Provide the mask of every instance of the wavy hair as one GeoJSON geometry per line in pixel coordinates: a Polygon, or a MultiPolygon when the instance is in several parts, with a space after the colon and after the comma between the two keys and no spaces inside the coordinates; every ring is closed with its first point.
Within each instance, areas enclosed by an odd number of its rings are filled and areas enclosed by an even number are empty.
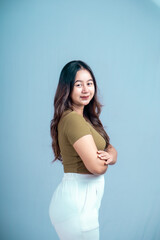
{"type": "Polygon", "coordinates": [[[91,75],[92,76],[95,88],[95,92],[93,97],[89,104],[84,107],[84,115],[92,124],[95,129],[102,135],[106,142],[106,148],[108,147],[110,139],[105,130],[99,118],[101,111],[102,106],[98,100],[97,93],[97,86],[95,77],[91,69],[86,63],[79,60],[73,60],[75,61],[71,61],[64,66],[60,74],[59,80],[57,88],[54,99],[54,114],[53,118],[50,123],[50,132],[52,140],[52,147],[55,157],[55,159],[51,162],[53,162],[58,159],[58,160],[62,161],[59,144],[58,141],[58,124],[64,111],[68,110],[69,109],[73,110],[72,108],[72,104],[71,95],[74,85],[75,78],[78,71],[84,69],[88,71],[91,75]]]}

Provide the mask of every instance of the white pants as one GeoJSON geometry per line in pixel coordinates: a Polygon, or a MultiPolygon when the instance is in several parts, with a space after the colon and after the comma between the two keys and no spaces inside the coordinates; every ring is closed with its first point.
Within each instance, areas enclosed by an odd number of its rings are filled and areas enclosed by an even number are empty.
{"type": "Polygon", "coordinates": [[[104,190],[104,175],[100,175],[98,176],[90,174],[66,173],[64,173],[64,176],[61,182],[58,186],[53,195],[51,201],[49,208],[49,213],[51,221],[58,235],[61,240],[99,240],[99,227],[98,214],[104,190]]]}

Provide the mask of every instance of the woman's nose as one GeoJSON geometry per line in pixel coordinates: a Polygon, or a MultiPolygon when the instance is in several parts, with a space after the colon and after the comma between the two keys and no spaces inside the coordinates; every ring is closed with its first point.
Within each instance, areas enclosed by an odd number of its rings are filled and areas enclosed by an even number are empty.
{"type": "Polygon", "coordinates": [[[82,92],[88,92],[88,86],[84,84],[82,88],[82,92]]]}

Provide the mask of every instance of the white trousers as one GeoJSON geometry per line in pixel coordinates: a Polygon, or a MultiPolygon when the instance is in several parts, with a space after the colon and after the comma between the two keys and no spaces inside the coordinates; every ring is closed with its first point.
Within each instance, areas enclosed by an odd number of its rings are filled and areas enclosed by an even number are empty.
{"type": "Polygon", "coordinates": [[[99,240],[99,227],[98,214],[104,190],[104,175],[100,175],[98,176],[90,174],[68,173],[64,173],[63,179],[54,192],[50,204],[49,209],[49,213],[51,221],[60,239],[61,240],[99,240]]]}

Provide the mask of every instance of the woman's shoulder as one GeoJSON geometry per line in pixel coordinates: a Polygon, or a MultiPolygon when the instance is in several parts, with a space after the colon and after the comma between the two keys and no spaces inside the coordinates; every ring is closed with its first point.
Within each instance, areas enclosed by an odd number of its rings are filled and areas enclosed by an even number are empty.
{"type": "Polygon", "coordinates": [[[69,110],[65,110],[62,115],[61,119],[66,119],[64,120],[71,119],[84,119],[82,115],[77,113],[76,111],[68,109],[69,110]]]}
{"type": "Polygon", "coordinates": [[[59,125],[63,126],[66,125],[70,125],[70,127],[71,127],[76,124],[76,125],[78,124],[82,125],[80,124],[85,124],[86,122],[83,116],[79,114],[75,111],[69,109],[69,110],[64,111],[60,120],[59,125]]]}
{"type": "Polygon", "coordinates": [[[89,127],[86,121],[83,116],[84,115],[81,115],[75,111],[65,111],[58,125],[58,128],[59,136],[64,137],[65,135],[71,144],[72,144],[81,137],[82,137],[85,135],[91,134],[90,128],[89,127]]]}

